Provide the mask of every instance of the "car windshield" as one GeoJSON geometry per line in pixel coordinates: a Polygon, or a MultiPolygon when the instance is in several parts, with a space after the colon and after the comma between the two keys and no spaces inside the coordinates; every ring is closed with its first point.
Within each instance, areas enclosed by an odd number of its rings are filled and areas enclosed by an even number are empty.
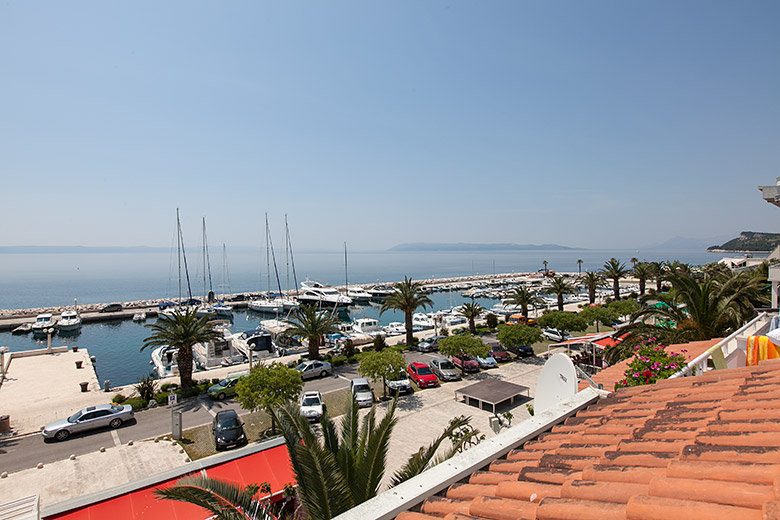
{"type": "Polygon", "coordinates": [[[455,367],[450,361],[446,360],[439,363],[439,365],[440,369],[444,370],[455,369],[455,367]]]}
{"type": "Polygon", "coordinates": [[[217,384],[220,386],[225,387],[229,385],[230,381],[229,379],[224,379],[217,384]]]}
{"type": "Polygon", "coordinates": [[[302,406],[318,406],[321,404],[319,398],[317,397],[305,397],[302,402],[302,406]]]}
{"type": "Polygon", "coordinates": [[[111,405],[111,411],[116,413],[122,411],[124,408],[124,406],[120,405],[111,405]]]}
{"type": "Polygon", "coordinates": [[[219,428],[224,430],[229,429],[236,429],[241,427],[240,422],[236,416],[232,416],[220,419],[218,424],[219,428]]]}
{"type": "Polygon", "coordinates": [[[355,393],[367,393],[371,392],[371,389],[369,385],[365,384],[358,384],[353,387],[355,393]]]}
{"type": "Polygon", "coordinates": [[[308,365],[305,363],[301,363],[295,368],[300,371],[304,371],[307,367],[308,365]]]}
{"type": "Polygon", "coordinates": [[[423,367],[418,367],[418,375],[431,375],[432,373],[429,367],[425,366],[423,367]]]}
{"type": "Polygon", "coordinates": [[[81,417],[82,413],[82,411],[80,411],[68,418],[68,422],[73,423],[74,423],[81,417]]]}

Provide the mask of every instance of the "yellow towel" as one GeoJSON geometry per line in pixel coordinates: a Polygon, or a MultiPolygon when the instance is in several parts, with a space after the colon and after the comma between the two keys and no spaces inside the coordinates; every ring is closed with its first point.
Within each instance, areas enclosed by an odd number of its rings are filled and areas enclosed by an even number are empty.
{"type": "Polygon", "coordinates": [[[776,347],[766,336],[750,336],[747,341],[747,366],[753,366],[758,365],[759,361],[766,359],[772,359],[780,357],[776,347]]]}

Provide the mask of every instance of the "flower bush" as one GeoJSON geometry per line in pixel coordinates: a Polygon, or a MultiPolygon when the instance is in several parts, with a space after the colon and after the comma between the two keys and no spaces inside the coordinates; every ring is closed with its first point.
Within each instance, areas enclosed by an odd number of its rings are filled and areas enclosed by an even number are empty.
{"type": "Polygon", "coordinates": [[[686,350],[682,349],[680,353],[667,351],[665,346],[658,343],[654,338],[642,342],[636,347],[634,354],[625,373],[625,378],[615,384],[615,388],[635,386],[651,384],[660,379],[666,379],[682,368],[687,364],[684,354],[686,350]]]}

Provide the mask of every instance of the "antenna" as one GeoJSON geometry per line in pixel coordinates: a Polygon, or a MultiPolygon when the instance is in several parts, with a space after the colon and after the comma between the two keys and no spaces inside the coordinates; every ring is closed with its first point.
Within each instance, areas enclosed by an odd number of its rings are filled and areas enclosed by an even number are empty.
{"type": "Polygon", "coordinates": [[[551,408],[575,395],[577,391],[577,378],[574,364],[568,356],[562,353],[556,353],[549,358],[543,367],[538,379],[534,401],[534,410],[541,412],[551,408]]]}

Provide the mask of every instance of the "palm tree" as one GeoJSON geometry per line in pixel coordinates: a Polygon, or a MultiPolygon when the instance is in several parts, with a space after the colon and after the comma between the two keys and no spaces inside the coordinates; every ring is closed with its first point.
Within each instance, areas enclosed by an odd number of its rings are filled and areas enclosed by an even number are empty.
{"type": "Polygon", "coordinates": [[[175,485],[164,489],[157,489],[153,492],[158,498],[189,503],[199,506],[207,510],[218,520],[268,520],[274,518],[269,513],[263,500],[255,498],[259,489],[257,485],[250,485],[243,489],[232,483],[199,475],[193,475],[179,480],[175,485]]]}
{"type": "Polygon", "coordinates": [[[467,319],[469,326],[469,330],[472,335],[475,335],[476,333],[475,319],[485,310],[479,303],[472,301],[469,303],[463,304],[461,310],[458,312],[467,319]]]}
{"type": "Polygon", "coordinates": [[[589,301],[590,305],[595,303],[595,296],[597,288],[602,287],[604,283],[604,280],[601,274],[597,272],[586,271],[584,276],[580,277],[579,281],[588,289],[589,301]]]}
{"type": "Polygon", "coordinates": [[[625,264],[614,258],[612,258],[605,262],[601,272],[604,277],[612,280],[613,291],[615,300],[620,300],[620,285],[619,283],[620,279],[626,276],[628,272],[625,267],[625,264]]]}
{"type": "Polygon", "coordinates": [[[662,263],[654,261],[649,263],[650,276],[655,279],[656,285],[656,292],[661,292],[663,279],[665,272],[662,263]]]}
{"type": "Polygon", "coordinates": [[[548,262],[549,261],[545,260],[542,262],[544,266],[544,274],[546,275],[548,271],[548,262]]]}
{"type": "Polygon", "coordinates": [[[637,267],[636,266],[639,261],[638,258],[634,257],[633,256],[630,260],[631,263],[633,267],[637,267]]]}
{"type": "Polygon", "coordinates": [[[510,291],[504,301],[509,304],[521,306],[521,312],[524,318],[528,319],[528,307],[540,305],[542,303],[542,299],[524,286],[514,288],[511,292],[510,291]]]}
{"type": "Polygon", "coordinates": [[[315,305],[302,305],[296,310],[287,323],[290,327],[285,331],[285,335],[302,337],[307,340],[308,346],[308,356],[310,360],[319,359],[319,348],[324,342],[324,338],[326,335],[336,331],[338,320],[336,316],[326,311],[318,311],[315,305]]]}
{"type": "Polygon", "coordinates": [[[582,258],[577,260],[578,268],[578,274],[581,275],[581,269],[583,262],[582,258]]]}
{"type": "Polygon", "coordinates": [[[393,292],[384,299],[380,311],[380,317],[386,310],[397,310],[405,314],[406,339],[406,346],[412,347],[414,338],[412,324],[412,315],[418,307],[424,308],[433,306],[432,300],[428,297],[427,293],[420,282],[413,282],[411,278],[405,277],[404,281],[397,283],[393,292]]]}
{"type": "Polygon", "coordinates": [[[635,265],[633,271],[634,277],[638,279],[639,283],[639,289],[640,295],[645,295],[647,277],[648,279],[651,275],[651,271],[650,266],[647,262],[642,262],[635,265]]]}
{"type": "Polygon", "coordinates": [[[195,309],[188,309],[169,315],[163,315],[156,324],[145,325],[153,331],[151,335],[143,340],[142,351],[148,347],[170,346],[177,349],[177,363],[179,371],[181,389],[186,391],[192,388],[192,381],[193,345],[213,341],[221,337],[220,333],[215,329],[207,317],[198,318],[195,309]]]}
{"type": "Polygon", "coordinates": [[[669,273],[667,277],[673,288],[669,293],[653,295],[660,303],[641,310],[632,317],[634,324],[627,327],[626,331],[637,331],[644,334],[662,335],[670,341],[681,342],[704,340],[728,335],[738,328],[743,322],[753,316],[755,305],[766,303],[766,298],[761,292],[763,285],[761,281],[747,272],[712,277],[699,282],[688,272],[682,270],[669,273]]]}
{"type": "MultiPolygon", "coordinates": [[[[353,400],[347,407],[346,414],[342,417],[338,429],[332,419],[326,413],[321,420],[321,440],[308,421],[302,416],[297,405],[288,404],[274,412],[281,426],[297,483],[300,500],[312,520],[326,520],[336,516],[359,504],[376,496],[386,468],[386,459],[392,432],[397,421],[395,417],[396,403],[395,399],[382,419],[378,420],[375,407],[360,421],[358,404],[353,400]]],[[[455,431],[469,424],[470,418],[460,417],[453,420],[440,436],[428,447],[415,454],[393,478],[394,485],[414,476],[430,466],[439,445],[455,431]]],[[[454,455],[464,444],[459,440],[446,455],[454,455]]]]}
{"type": "Polygon", "coordinates": [[[563,295],[569,293],[573,292],[573,288],[566,280],[563,276],[556,276],[552,278],[551,283],[546,292],[557,295],[557,306],[559,311],[563,311],[563,295]]]}

